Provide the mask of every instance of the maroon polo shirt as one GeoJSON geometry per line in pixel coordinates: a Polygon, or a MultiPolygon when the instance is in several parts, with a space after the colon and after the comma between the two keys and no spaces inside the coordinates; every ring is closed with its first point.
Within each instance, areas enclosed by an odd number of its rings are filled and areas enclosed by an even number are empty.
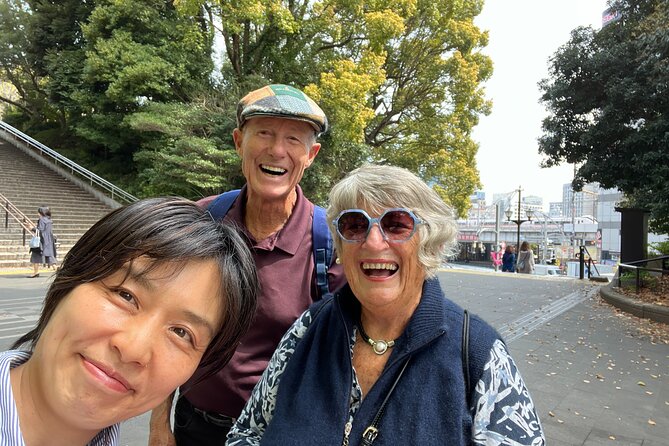
{"type": "MultiPolygon", "coordinates": [[[[249,331],[243,338],[231,360],[223,369],[201,382],[197,383],[198,371],[182,388],[185,397],[197,408],[237,418],[255,385],[259,379],[281,338],[293,322],[318,296],[315,280],[314,263],[312,248],[312,226],[314,206],[303,194],[300,187],[296,187],[297,197],[293,211],[282,229],[264,240],[256,241],[246,229],[244,223],[244,212],[247,186],[244,186],[223,221],[234,223],[244,231],[249,239],[257,267],[261,289],[255,319],[249,331]]],[[[329,270],[330,289],[334,290],[344,283],[343,271],[340,265],[332,264],[329,270]]],[[[216,196],[197,201],[199,205],[206,207],[216,196]]]]}

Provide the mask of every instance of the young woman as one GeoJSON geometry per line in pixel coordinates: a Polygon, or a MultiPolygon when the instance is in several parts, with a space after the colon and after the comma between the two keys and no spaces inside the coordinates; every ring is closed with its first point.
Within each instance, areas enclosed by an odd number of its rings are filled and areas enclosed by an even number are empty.
{"type": "Polygon", "coordinates": [[[104,446],[116,444],[120,422],[152,409],[190,377],[199,364],[216,370],[230,358],[254,314],[258,289],[255,265],[246,244],[232,227],[215,223],[209,214],[190,201],[172,197],[140,201],[114,211],[94,225],[67,254],[46,295],[44,307],[36,328],[17,340],[12,349],[0,355],[0,445],[88,445],[104,446]],[[26,344],[28,350],[16,350],[26,344]]]}

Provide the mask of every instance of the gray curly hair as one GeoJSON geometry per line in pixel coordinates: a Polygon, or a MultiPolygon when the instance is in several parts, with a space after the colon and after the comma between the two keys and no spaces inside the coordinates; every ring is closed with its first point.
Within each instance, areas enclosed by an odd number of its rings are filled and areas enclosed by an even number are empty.
{"type": "Polygon", "coordinates": [[[418,260],[428,277],[433,277],[442,263],[444,257],[454,255],[457,242],[457,226],[453,209],[443,201],[439,195],[423,181],[409,170],[395,166],[366,164],[352,171],[332,188],[329,195],[329,205],[327,209],[327,218],[334,238],[335,248],[341,253],[342,242],[332,221],[344,210],[354,208],[361,208],[372,214],[380,215],[385,209],[400,207],[409,209],[427,224],[418,226],[417,231],[420,237],[418,260]]]}

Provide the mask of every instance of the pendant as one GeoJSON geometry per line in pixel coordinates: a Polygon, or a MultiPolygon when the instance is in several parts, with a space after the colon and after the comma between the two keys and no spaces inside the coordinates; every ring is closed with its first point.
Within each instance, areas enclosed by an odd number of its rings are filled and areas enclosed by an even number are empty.
{"type": "Polygon", "coordinates": [[[365,342],[372,346],[374,353],[378,355],[383,355],[387,350],[395,345],[395,340],[386,341],[384,340],[380,340],[376,341],[372,339],[367,335],[362,327],[361,322],[358,326],[361,335],[365,342]]]}
{"type": "Polygon", "coordinates": [[[385,341],[381,340],[379,341],[375,341],[374,345],[373,346],[373,351],[378,355],[382,355],[386,352],[388,348],[388,344],[385,341]]]}
{"type": "Polygon", "coordinates": [[[390,348],[394,347],[395,342],[394,340],[388,341],[380,340],[376,341],[368,338],[368,342],[372,347],[374,352],[378,355],[383,355],[390,348]]]}

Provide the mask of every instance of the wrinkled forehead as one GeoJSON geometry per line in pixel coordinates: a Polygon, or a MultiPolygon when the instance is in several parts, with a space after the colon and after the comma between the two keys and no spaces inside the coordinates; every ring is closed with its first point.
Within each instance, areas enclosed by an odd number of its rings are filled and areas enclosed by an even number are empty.
{"type": "Polygon", "coordinates": [[[248,118],[242,126],[242,130],[249,127],[285,128],[289,130],[311,135],[315,138],[317,134],[316,131],[311,124],[302,120],[288,117],[266,116],[254,116],[248,118]]]}

